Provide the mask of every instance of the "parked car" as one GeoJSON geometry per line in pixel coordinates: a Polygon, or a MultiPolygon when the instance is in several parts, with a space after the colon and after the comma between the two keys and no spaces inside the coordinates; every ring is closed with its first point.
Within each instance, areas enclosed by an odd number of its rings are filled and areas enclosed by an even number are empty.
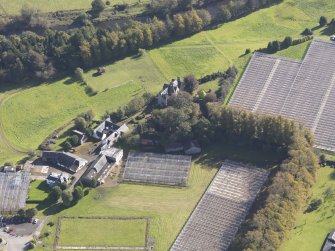
{"type": "Polygon", "coordinates": [[[38,219],[34,219],[32,222],[33,224],[37,224],[38,223],[38,219]]]}

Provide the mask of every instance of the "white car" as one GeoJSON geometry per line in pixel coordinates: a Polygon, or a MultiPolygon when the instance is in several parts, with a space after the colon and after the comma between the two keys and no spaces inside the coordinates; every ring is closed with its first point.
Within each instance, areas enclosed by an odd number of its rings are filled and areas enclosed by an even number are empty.
{"type": "Polygon", "coordinates": [[[38,223],[38,219],[34,219],[32,222],[33,224],[37,224],[38,223]]]}
{"type": "Polygon", "coordinates": [[[335,35],[331,35],[333,36],[330,36],[330,40],[333,41],[335,41],[335,35]]]}

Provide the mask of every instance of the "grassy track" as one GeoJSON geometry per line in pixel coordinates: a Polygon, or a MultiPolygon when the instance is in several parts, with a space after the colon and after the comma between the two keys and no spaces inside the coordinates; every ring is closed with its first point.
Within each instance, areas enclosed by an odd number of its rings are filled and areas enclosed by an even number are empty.
{"type": "Polygon", "coordinates": [[[323,198],[324,200],[323,204],[315,211],[301,215],[296,226],[292,232],[289,239],[284,244],[280,250],[283,251],[294,251],[298,250],[311,251],[320,250],[325,239],[327,235],[335,226],[335,218],[334,213],[335,203],[334,196],[330,198],[326,199],[325,196],[325,191],[329,188],[334,189],[335,185],[335,176],[334,169],[326,167],[327,168],[321,168],[318,172],[317,178],[317,182],[313,189],[313,198],[323,198]]]}
{"type": "Polygon", "coordinates": [[[145,247],[146,220],[142,219],[126,220],[98,219],[77,219],[65,218],[61,220],[61,230],[58,244],[61,246],[102,246],[121,247],[125,246],[134,247],[145,247]]]}

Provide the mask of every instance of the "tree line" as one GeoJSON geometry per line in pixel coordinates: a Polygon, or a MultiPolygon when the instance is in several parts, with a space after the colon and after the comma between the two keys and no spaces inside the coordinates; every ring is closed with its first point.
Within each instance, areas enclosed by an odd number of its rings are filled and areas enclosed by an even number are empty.
{"type": "MultiPolygon", "coordinates": [[[[267,47],[265,48],[261,48],[255,51],[258,51],[256,52],[271,53],[275,53],[281,50],[283,50],[288,48],[291,46],[297,45],[313,39],[313,36],[309,35],[307,35],[301,38],[295,39],[291,38],[293,37],[288,36],[283,39],[283,41],[276,40],[272,41],[269,42],[267,47]]],[[[251,52],[250,49],[248,49],[247,48],[246,53],[247,54],[251,52]]]]}
{"type": "MultiPolygon", "coordinates": [[[[173,39],[182,38],[196,33],[208,27],[212,23],[213,18],[207,10],[203,9],[196,10],[192,9],[185,12],[181,12],[174,14],[169,14],[161,19],[154,17],[143,23],[131,20],[121,27],[119,26],[107,29],[97,28],[90,24],[79,28],[67,31],[58,31],[47,29],[40,35],[30,31],[26,31],[20,34],[8,36],[0,36],[0,81],[3,83],[14,82],[22,82],[22,80],[33,79],[45,80],[49,79],[57,73],[66,72],[73,72],[78,67],[86,69],[130,55],[136,54],[140,48],[148,49],[173,39]]],[[[225,10],[224,14],[231,13],[220,21],[228,21],[244,12],[246,7],[249,11],[281,1],[277,0],[269,0],[257,1],[250,0],[246,1],[235,1],[223,6],[221,11],[225,10]]],[[[38,16],[35,12],[30,15],[23,11],[20,20],[30,26],[36,23],[38,16]]],[[[220,11],[217,18],[223,15],[220,11]]]]}
{"type": "Polygon", "coordinates": [[[193,34],[200,31],[211,23],[211,16],[207,11],[203,10],[197,11],[193,10],[184,13],[173,15],[170,19],[169,15],[164,21],[154,18],[147,23],[143,23],[134,21],[124,27],[118,27],[112,30],[100,29],[90,25],[77,29],[65,32],[61,31],[56,31],[48,29],[42,36],[32,32],[25,32],[19,35],[13,35],[8,37],[0,36],[0,51],[1,55],[0,68],[0,81],[18,82],[26,78],[48,79],[57,72],[68,71],[73,71],[77,67],[81,67],[87,69],[99,64],[120,58],[124,56],[136,53],[141,48],[149,48],[173,37],[182,37],[193,34]]]}
{"type": "Polygon", "coordinates": [[[262,115],[256,114],[243,110],[234,108],[220,107],[216,105],[212,105],[209,109],[209,116],[211,124],[215,128],[212,134],[216,139],[237,141],[241,144],[253,145],[260,143],[275,150],[281,149],[286,151],[288,156],[281,164],[270,181],[270,184],[263,193],[261,197],[262,200],[256,211],[246,222],[240,230],[232,245],[232,250],[277,250],[280,245],[294,226],[298,215],[306,204],[306,201],[310,193],[310,188],[314,185],[316,171],[319,165],[318,160],[313,150],[314,139],[310,131],[306,129],[300,124],[279,116],[262,115]]]}

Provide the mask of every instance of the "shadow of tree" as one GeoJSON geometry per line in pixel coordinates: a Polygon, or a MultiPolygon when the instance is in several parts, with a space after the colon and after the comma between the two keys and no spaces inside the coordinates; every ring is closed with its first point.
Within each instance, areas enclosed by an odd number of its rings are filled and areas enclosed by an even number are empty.
{"type": "Polygon", "coordinates": [[[329,174],[329,177],[333,180],[335,180],[335,169],[333,172],[329,174]]]}
{"type": "Polygon", "coordinates": [[[56,203],[58,204],[54,204],[47,208],[43,211],[43,214],[47,216],[57,214],[64,210],[65,209],[67,208],[63,206],[62,203],[56,203]]]}
{"type": "Polygon", "coordinates": [[[321,31],[321,35],[323,35],[330,36],[335,34],[335,25],[328,25],[326,28],[321,31]]]}

